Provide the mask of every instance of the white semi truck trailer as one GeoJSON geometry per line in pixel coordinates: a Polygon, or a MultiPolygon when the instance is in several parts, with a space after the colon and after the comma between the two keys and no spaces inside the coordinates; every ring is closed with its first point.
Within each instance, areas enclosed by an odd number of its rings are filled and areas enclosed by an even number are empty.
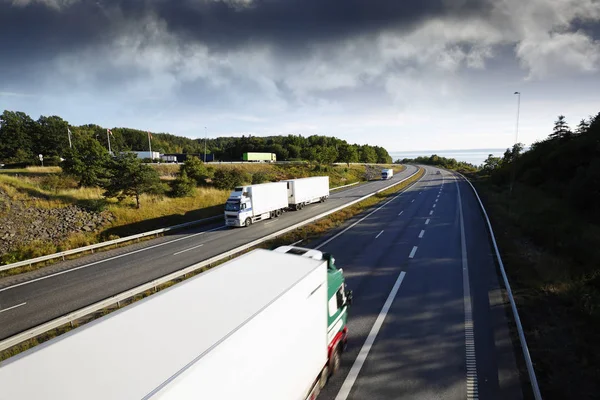
{"type": "Polygon", "coordinates": [[[226,202],[224,212],[226,225],[235,227],[248,226],[255,222],[266,219],[279,217],[288,206],[288,194],[286,182],[276,182],[274,183],[268,183],[236,187],[226,202]]]}
{"type": "Polygon", "coordinates": [[[387,180],[392,178],[393,176],[393,169],[383,169],[381,173],[381,176],[382,180],[387,180]]]}
{"type": "Polygon", "coordinates": [[[325,202],[329,196],[329,176],[318,176],[316,177],[300,178],[298,179],[286,180],[288,195],[288,207],[294,210],[299,210],[309,204],[316,202],[325,202]]]}
{"type": "Polygon", "coordinates": [[[345,287],[343,272],[336,267],[330,255],[314,250],[285,246],[273,251],[258,249],[24,352],[3,362],[0,367],[0,398],[8,400],[59,399],[63,400],[152,399],[174,400],[205,399],[235,400],[241,399],[288,400],[314,399],[331,374],[337,371],[347,338],[347,312],[353,295],[345,287]]]}

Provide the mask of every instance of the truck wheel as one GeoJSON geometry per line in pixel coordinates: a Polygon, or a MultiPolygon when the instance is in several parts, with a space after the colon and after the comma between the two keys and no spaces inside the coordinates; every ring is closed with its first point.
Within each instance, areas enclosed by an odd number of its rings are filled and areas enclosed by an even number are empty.
{"type": "Polygon", "coordinates": [[[276,210],[276,217],[280,217],[282,214],[282,213],[281,209],[277,209],[279,210],[276,210]]]}
{"type": "Polygon", "coordinates": [[[333,353],[330,361],[330,365],[331,375],[335,375],[339,370],[341,363],[340,351],[339,346],[337,346],[333,353]]]}
{"type": "Polygon", "coordinates": [[[322,370],[320,375],[318,385],[319,391],[323,389],[325,386],[328,380],[329,374],[329,370],[328,366],[325,366],[322,370]]]}
{"type": "Polygon", "coordinates": [[[252,224],[252,221],[250,217],[248,217],[245,221],[245,226],[248,227],[252,224]]]}

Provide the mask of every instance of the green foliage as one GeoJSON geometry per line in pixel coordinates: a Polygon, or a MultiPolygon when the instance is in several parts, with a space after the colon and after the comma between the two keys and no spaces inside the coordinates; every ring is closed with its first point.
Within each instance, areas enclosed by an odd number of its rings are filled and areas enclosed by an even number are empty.
{"type": "Polygon", "coordinates": [[[214,174],[214,170],[212,168],[208,168],[201,160],[196,157],[188,157],[184,164],[180,168],[180,175],[185,172],[187,176],[199,186],[205,184],[207,179],[212,178],[214,174]]]}
{"type": "Polygon", "coordinates": [[[195,187],[196,185],[195,181],[189,178],[185,169],[183,169],[179,175],[172,183],[172,192],[173,197],[188,197],[193,195],[195,191],[195,187]]]}
{"type": "Polygon", "coordinates": [[[40,186],[42,189],[55,192],[55,193],[61,190],[71,188],[77,184],[71,179],[67,177],[56,174],[47,174],[40,179],[40,186]]]}
{"type": "Polygon", "coordinates": [[[140,207],[139,197],[143,194],[162,195],[166,188],[161,184],[159,175],[157,171],[151,167],[142,163],[135,154],[125,153],[108,162],[108,180],[102,183],[102,187],[106,190],[104,196],[108,198],[116,198],[121,201],[128,197],[135,197],[137,209],[140,207]]]}
{"type": "MultiPolygon", "coordinates": [[[[234,137],[222,137],[206,140],[207,153],[214,154],[216,160],[227,161],[239,161],[245,152],[275,152],[278,161],[301,160],[323,163],[345,162],[390,163],[392,159],[384,148],[376,146],[350,144],[343,140],[332,137],[317,135],[306,137],[297,135],[257,137],[250,136],[234,137]]],[[[0,118],[0,163],[15,163],[36,164],[37,154],[43,154],[45,158],[51,156],[64,158],[69,149],[68,130],[72,133],[72,143],[75,148],[79,142],[92,139],[108,151],[108,140],[106,128],[93,124],[77,126],[69,126],[68,122],[56,116],[41,116],[36,122],[22,112],[5,111],[0,118]]],[[[205,139],[192,139],[164,133],[152,133],[152,149],[161,153],[183,153],[200,155],[204,153],[205,139]]],[[[114,127],[110,139],[112,151],[116,153],[128,151],[149,151],[148,132],[134,129],[114,127]]],[[[189,178],[193,179],[191,172],[187,171],[189,178]]]]}
{"type": "Polygon", "coordinates": [[[495,157],[491,154],[489,154],[487,159],[484,161],[483,170],[488,173],[489,173],[501,167],[502,162],[502,158],[498,157],[495,157]]]}
{"type": "Polygon", "coordinates": [[[106,175],[106,167],[110,161],[110,157],[107,151],[94,139],[90,137],[84,137],[74,143],[74,148],[65,150],[65,160],[61,165],[64,173],[75,177],[79,182],[79,187],[91,187],[101,185],[106,175]]]}
{"type": "Polygon", "coordinates": [[[252,184],[259,184],[269,182],[275,179],[274,178],[273,176],[264,172],[257,172],[252,175],[252,184]]]}
{"type": "Polygon", "coordinates": [[[455,160],[457,159],[451,158],[441,157],[435,154],[429,157],[424,156],[411,159],[406,158],[402,160],[397,160],[396,163],[403,163],[401,164],[411,163],[438,166],[443,168],[455,170],[463,172],[473,172],[477,170],[477,167],[469,163],[455,160]]]}
{"type": "Polygon", "coordinates": [[[516,182],[540,189],[549,194],[563,199],[580,212],[585,213],[586,217],[600,222],[600,113],[597,116],[580,122],[575,134],[570,132],[564,116],[559,116],[554,125],[552,132],[547,139],[532,144],[530,150],[521,154],[522,145],[518,145],[512,149],[507,149],[500,167],[493,170],[491,174],[491,181],[495,184],[501,186],[509,184],[513,176],[516,182]]]}
{"type": "Polygon", "coordinates": [[[238,186],[246,184],[250,184],[252,181],[252,175],[239,169],[235,168],[227,169],[219,169],[215,172],[213,181],[216,188],[219,189],[232,189],[238,186]]]}

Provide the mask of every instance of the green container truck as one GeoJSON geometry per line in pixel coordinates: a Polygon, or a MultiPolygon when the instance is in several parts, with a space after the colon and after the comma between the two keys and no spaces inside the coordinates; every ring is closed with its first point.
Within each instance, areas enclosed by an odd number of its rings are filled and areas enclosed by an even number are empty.
{"type": "Polygon", "coordinates": [[[249,152],[247,153],[243,153],[243,161],[258,162],[276,162],[276,154],[274,153],[265,153],[253,152],[249,152]]]}

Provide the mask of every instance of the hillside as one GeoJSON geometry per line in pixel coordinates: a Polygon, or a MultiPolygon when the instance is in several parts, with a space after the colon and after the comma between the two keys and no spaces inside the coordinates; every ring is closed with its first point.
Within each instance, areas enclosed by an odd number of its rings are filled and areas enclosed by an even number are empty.
{"type": "MultiPolygon", "coordinates": [[[[92,124],[73,126],[58,116],[40,116],[36,121],[25,113],[5,110],[0,117],[0,164],[21,164],[13,166],[41,165],[37,155],[43,154],[45,166],[58,165],[69,149],[69,130],[71,133],[71,141],[73,146],[90,139],[97,141],[101,146],[108,150],[107,128],[92,124]]],[[[206,149],[208,153],[214,153],[217,159],[222,161],[241,160],[244,152],[255,151],[276,153],[278,161],[295,160],[304,160],[313,162],[328,163],[338,162],[391,163],[392,161],[386,149],[376,146],[350,144],[343,140],[332,137],[315,135],[307,137],[299,135],[264,137],[223,137],[207,140],[206,149]]],[[[205,148],[204,140],[187,138],[165,133],[157,133],[128,128],[113,127],[109,129],[112,133],[110,137],[111,150],[115,152],[133,150],[146,152],[149,148],[149,133],[151,136],[152,150],[162,153],[203,153],[205,148]]]]}
{"type": "Polygon", "coordinates": [[[574,131],[567,125],[565,117],[560,116],[547,139],[533,144],[530,150],[523,153],[521,144],[507,150],[502,158],[489,157],[480,173],[471,176],[482,197],[493,223],[502,255],[516,299],[540,385],[546,399],[584,398],[596,398],[600,388],[597,378],[600,373],[600,334],[597,329],[600,323],[600,115],[580,122],[574,131]]]}

